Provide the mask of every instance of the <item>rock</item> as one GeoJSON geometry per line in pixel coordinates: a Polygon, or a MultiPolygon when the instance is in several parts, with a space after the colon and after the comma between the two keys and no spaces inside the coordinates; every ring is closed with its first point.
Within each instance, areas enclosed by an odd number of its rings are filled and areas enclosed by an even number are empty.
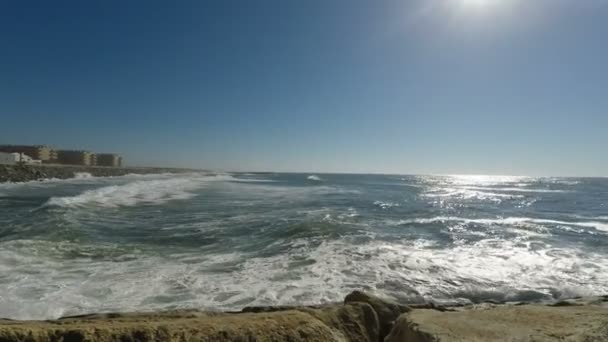
{"type": "Polygon", "coordinates": [[[128,174],[176,173],[192,172],[197,170],[186,169],[166,168],[125,167],[114,168],[108,167],[86,166],[62,165],[56,165],[50,164],[36,165],[18,164],[16,165],[0,165],[0,183],[5,182],[24,182],[40,180],[50,178],[65,179],[74,178],[76,173],[89,173],[93,176],[103,177],[110,176],[122,176],[128,174]]]}
{"type": "Polygon", "coordinates": [[[272,313],[257,313],[227,314],[196,317],[189,317],[139,314],[116,317],[110,319],[102,318],[66,319],[48,322],[20,322],[0,323],[0,341],[7,342],[27,341],[36,342],[52,342],[59,341],[70,342],[135,341],[139,342],[174,341],[346,341],[345,337],[338,331],[331,328],[319,320],[306,313],[298,311],[284,311],[272,313]]]}
{"type": "Polygon", "coordinates": [[[434,310],[414,310],[399,317],[393,329],[386,338],[387,342],[405,341],[420,342],[521,342],[578,341],[593,342],[608,341],[608,308],[604,305],[589,305],[549,306],[537,304],[535,305],[488,305],[463,308],[457,311],[445,312],[434,310]]]}
{"type": "Polygon", "coordinates": [[[321,309],[303,308],[299,310],[306,312],[333,329],[340,332],[344,337],[346,341],[369,342],[382,341],[385,335],[381,334],[378,316],[374,309],[367,303],[358,302],[354,303],[349,303],[345,305],[335,305],[326,307],[321,309]]]}
{"type": "Polygon", "coordinates": [[[25,322],[0,320],[0,342],[54,342],[58,341],[69,342],[138,341],[136,342],[189,341],[333,341],[375,342],[380,340],[378,317],[370,304],[360,302],[343,305],[339,304],[316,307],[302,307],[280,308],[276,311],[269,309],[255,309],[256,313],[252,312],[230,313],[206,313],[198,311],[180,311],[155,313],[107,314],[80,315],[52,321],[25,322]]]}
{"type": "Polygon", "coordinates": [[[204,312],[193,310],[186,310],[152,313],[113,313],[72,316],[53,321],[22,321],[0,320],[0,342],[94,342],[117,341],[121,342],[210,341],[319,341],[392,342],[396,341],[415,342],[547,342],[551,341],[570,342],[608,342],[608,297],[580,298],[566,301],[568,305],[543,305],[539,304],[513,305],[484,303],[479,305],[442,308],[434,305],[418,305],[414,308],[383,300],[356,290],[347,296],[344,304],[336,304],[305,307],[298,306],[280,307],[251,307],[235,313],[204,312]]]}
{"type": "Polygon", "coordinates": [[[345,301],[344,299],[345,304],[360,302],[367,303],[372,307],[378,316],[378,319],[380,323],[380,336],[387,336],[393,327],[393,322],[402,314],[411,311],[411,308],[405,305],[402,305],[385,300],[382,300],[378,298],[359,291],[355,291],[346,296],[345,301]]]}

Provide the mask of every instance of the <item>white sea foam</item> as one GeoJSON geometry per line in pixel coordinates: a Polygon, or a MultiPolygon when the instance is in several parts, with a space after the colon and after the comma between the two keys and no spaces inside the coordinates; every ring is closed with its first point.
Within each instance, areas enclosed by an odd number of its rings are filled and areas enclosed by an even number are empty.
{"type": "Polygon", "coordinates": [[[580,222],[581,221],[574,222],[545,219],[540,219],[524,217],[513,217],[489,219],[474,219],[458,217],[444,216],[436,216],[438,217],[426,218],[421,218],[409,219],[397,221],[397,224],[423,224],[449,222],[459,222],[467,224],[474,223],[472,224],[495,225],[518,225],[530,223],[542,225],[544,224],[570,226],[576,226],[580,227],[593,228],[597,230],[608,231],[608,223],[590,221],[580,222]]]}
{"type": "Polygon", "coordinates": [[[322,181],[322,180],[319,176],[315,175],[309,175],[307,178],[307,180],[316,181],[322,181]]]}
{"type": "MultiPolygon", "coordinates": [[[[284,254],[265,257],[258,257],[237,253],[212,254],[202,255],[197,252],[187,252],[161,257],[135,251],[119,263],[108,260],[96,260],[85,257],[68,260],[37,256],[50,252],[55,253],[58,247],[48,242],[25,241],[4,243],[0,253],[0,273],[9,277],[11,286],[0,285],[0,316],[21,319],[43,319],[89,312],[163,310],[170,301],[172,308],[208,308],[237,310],[249,305],[264,305],[315,304],[340,301],[350,290],[363,288],[402,299],[459,300],[489,293],[507,300],[516,298],[521,291],[533,291],[542,296],[569,297],[579,295],[596,295],[608,292],[608,260],[603,256],[567,248],[558,248],[542,243],[486,239],[470,245],[457,245],[439,250],[432,241],[372,241],[364,245],[354,244],[349,237],[317,244],[305,239],[295,239],[289,242],[290,250],[284,254]],[[42,301],[30,293],[44,293],[42,301]]],[[[68,250],[75,246],[61,246],[68,250]]]]}

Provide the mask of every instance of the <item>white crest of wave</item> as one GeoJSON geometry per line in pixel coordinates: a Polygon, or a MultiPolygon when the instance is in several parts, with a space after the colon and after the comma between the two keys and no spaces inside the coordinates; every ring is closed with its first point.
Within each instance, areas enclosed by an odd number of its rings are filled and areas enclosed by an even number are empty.
{"type": "Polygon", "coordinates": [[[48,200],[46,206],[74,207],[91,206],[98,206],[110,208],[124,206],[133,206],[141,204],[161,204],[173,200],[182,200],[191,198],[195,196],[194,191],[200,188],[210,181],[232,180],[232,176],[223,176],[196,177],[185,177],[143,180],[138,180],[121,185],[112,185],[86,191],[76,196],[60,197],[53,197],[48,200]]]}
{"type": "Polygon", "coordinates": [[[392,207],[397,207],[401,205],[399,203],[389,202],[379,201],[375,201],[373,204],[378,207],[382,208],[383,209],[388,209],[392,207]]]}
{"type": "Polygon", "coordinates": [[[322,180],[319,176],[315,175],[309,175],[307,178],[307,180],[316,181],[322,181],[322,180]]]}
{"type": "Polygon", "coordinates": [[[88,172],[75,172],[74,174],[74,178],[76,179],[80,179],[93,178],[92,174],[88,172]]]}

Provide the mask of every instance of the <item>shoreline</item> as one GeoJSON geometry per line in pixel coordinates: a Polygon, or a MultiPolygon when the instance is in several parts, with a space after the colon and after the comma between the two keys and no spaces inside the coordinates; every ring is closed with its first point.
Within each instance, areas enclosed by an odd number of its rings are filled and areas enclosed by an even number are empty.
{"type": "Polygon", "coordinates": [[[195,310],[180,310],[145,313],[114,313],[79,315],[44,321],[21,321],[0,319],[0,342],[51,342],[55,341],[74,342],[129,341],[133,342],[192,341],[333,341],[386,342],[409,341],[417,342],[496,341],[608,341],[608,296],[579,298],[548,303],[488,303],[453,307],[436,305],[432,303],[407,305],[384,300],[356,290],[345,297],[344,302],[317,306],[261,307],[248,307],[238,312],[207,312],[195,310]]]}
{"type": "Polygon", "coordinates": [[[58,164],[49,164],[35,165],[28,164],[24,165],[0,165],[0,183],[17,183],[35,181],[41,181],[47,179],[69,179],[76,178],[78,173],[87,173],[95,177],[106,177],[123,176],[129,174],[151,174],[196,172],[201,170],[178,168],[152,167],[115,167],[93,166],[64,165],[58,164]]]}

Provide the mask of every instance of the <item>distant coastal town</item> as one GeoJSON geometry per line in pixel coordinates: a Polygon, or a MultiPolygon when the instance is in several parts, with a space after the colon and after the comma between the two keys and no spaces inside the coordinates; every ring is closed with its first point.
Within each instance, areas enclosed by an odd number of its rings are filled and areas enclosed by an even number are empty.
{"type": "Polygon", "coordinates": [[[115,153],[99,153],[83,150],[66,150],[56,149],[47,145],[0,145],[0,183],[11,182],[15,183],[51,179],[68,179],[76,177],[109,177],[122,176],[130,174],[179,173],[200,171],[191,169],[166,167],[124,166],[122,156],[115,153]]]}
{"type": "Polygon", "coordinates": [[[8,165],[25,164],[50,164],[67,165],[90,166],[122,167],[123,163],[123,158],[119,154],[111,153],[99,153],[83,150],[61,150],[45,145],[0,145],[0,164],[8,165]]]}

